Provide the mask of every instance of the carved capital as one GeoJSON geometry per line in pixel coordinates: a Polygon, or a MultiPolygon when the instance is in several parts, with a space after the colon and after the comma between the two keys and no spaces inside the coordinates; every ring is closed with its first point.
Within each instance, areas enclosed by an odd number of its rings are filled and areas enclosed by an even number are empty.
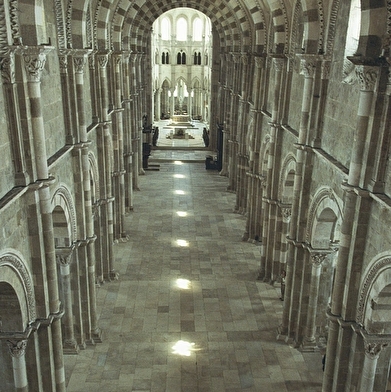
{"type": "Polygon", "coordinates": [[[113,62],[114,60],[114,65],[119,66],[121,65],[123,59],[123,55],[122,52],[115,52],[112,54],[113,62]]]}
{"type": "Polygon", "coordinates": [[[290,207],[283,207],[281,208],[282,212],[282,215],[284,220],[289,222],[291,218],[292,212],[292,208],[290,207]]]}
{"type": "Polygon", "coordinates": [[[378,342],[364,341],[365,354],[371,359],[376,359],[379,355],[382,349],[383,349],[388,346],[388,343],[384,342],[378,342]]]}
{"type": "Polygon", "coordinates": [[[298,55],[298,56],[300,60],[300,74],[304,76],[306,78],[313,78],[315,74],[316,66],[317,63],[319,59],[318,56],[314,55],[298,55]]]}
{"type": "Polygon", "coordinates": [[[282,72],[284,67],[285,61],[286,61],[285,58],[279,57],[273,57],[272,60],[272,65],[277,72],[282,72]]]}
{"type": "Polygon", "coordinates": [[[75,73],[81,74],[84,72],[84,68],[86,63],[86,58],[83,56],[79,56],[81,57],[73,57],[73,62],[75,70],[75,73]]]}
{"type": "Polygon", "coordinates": [[[14,51],[8,51],[8,53],[4,54],[0,59],[0,66],[2,79],[4,84],[10,84],[15,83],[15,55],[14,51]]]}
{"type": "Polygon", "coordinates": [[[330,60],[323,60],[321,64],[321,79],[326,80],[327,80],[330,78],[331,62],[330,60]]]}
{"type": "Polygon", "coordinates": [[[378,79],[379,71],[379,67],[362,65],[357,65],[355,69],[356,76],[358,80],[360,85],[360,89],[363,91],[374,91],[378,79]]]}
{"type": "Polygon", "coordinates": [[[234,63],[235,64],[239,64],[241,59],[241,56],[240,55],[236,53],[232,53],[232,59],[234,63]]]}
{"type": "Polygon", "coordinates": [[[69,51],[67,50],[60,50],[59,53],[59,61],[60,73],[65,74],[68,72],[68,59],[69,51]]]}
{"type": "Polygon", "coordinates": [[[87,60],[87,56],[91,53],[91,50],[86,49],[84,50],[73,50],[73,61],[75,72],[80,74],[84,72],[84,68],[86,64],[87,60]]]}
{"type": "Polygon", "coordinates": [[[248,55],[244,54],[241,55],[241,60],[243,65],[248,65],[249,61],[248,55]]]}
{"type": "Polygon", "coordinates": [[[11,356],[15,358],[19,358],[25,355],[25,352],[27,344],[27,340],[25,339],[7,339],[7,345],[9,349],[11,356]]]}
{"type": "Polygon", "coordinates": [[[98,54],[97,52],[96,58],[100,69],[104,69],[107,67],[109,55],[109,52],[99,52],[98,54]]]}
{"type": "Polygon", "coordinates": [[[264,67],[265,63],[265,58],[263,57],[257,56],[253,58],[255,59],[254,60],[256,68],[260,69],[264,67]]]}
{"type": "Polygon", "coordinates": [[[29,82],[40,82],[42,72],[44,68],[46,61],[47,54],[54,48],[52,47],[47,47],[43,46],[41,47],[24,47],[21,49],[28,78],[29,82]]]}
{"type": "Polygon", "coordinates": [[[63,266],[69,265],[71,263],[73,251],[74,251],[75,246],[74,245],[70,247],[57,247],[55,250],[57,263],[63,266]]]}
{"type": "Polygon", "coordinates": [[[315,253],[311,253],[311,263],[316,267],[320,267],[323,262],[326,258],[328,254],[327,253],[313,252],[315,253]]]}

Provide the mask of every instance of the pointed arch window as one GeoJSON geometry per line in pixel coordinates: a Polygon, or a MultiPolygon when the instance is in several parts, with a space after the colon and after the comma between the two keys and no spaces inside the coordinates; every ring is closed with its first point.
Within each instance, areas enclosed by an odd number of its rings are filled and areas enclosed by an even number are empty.
{"type": "Polygon", "coordinates": [[[201,54],[200,52],[196,53],[198,52],[194,52],[194,65],[201,65],[201,54]]]}
{"type": "Polygon", "coordinates": [[[177,63],[178,65],[182,64],[182,65],[186,64],[186,55],[183,51],[179,51],[181,52],[178,52],[177,57],[177,63]]]}
{"type": "Polygon", "coordinates": [[[169,53],[167,52],[163,52],[162,55],[162,64],[169,64],[169,53]]]}

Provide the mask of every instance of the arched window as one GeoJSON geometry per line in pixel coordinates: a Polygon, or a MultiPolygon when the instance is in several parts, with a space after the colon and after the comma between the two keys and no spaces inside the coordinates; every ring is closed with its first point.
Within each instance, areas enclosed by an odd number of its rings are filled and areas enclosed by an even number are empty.
{"type": "Polygon", "coordinates": [[[186,20],[182,17],[178,19],[176,27],[177,28],[176,35],[178,41],[186,41],[187,39],[187,24],[186,20]]]}
{"type": "Polygon", "coordinates": [[[197,53],[196,51],[194,54],[194,65],[201,65],[201,53],[199,52],[197,53]]]}
{"type": "Polygon", "coordinates": [[[194,21],[193,24],[193,41],[202,41],[202,36],[203,28],[201,19],[197,17],[194,21]]]}
{"type": "Polygon", "coordinates": [[[162,55],[162,64],[169,64],[169,53],[167,52],[163,52],[162,55]]]}
{"type": "Polygon", "coordinates": [[[182,62],[180,63],[185,64],[186,64],[186,55],[183,51],[182,56],[182,62]]]}
{"type": "Polygon", "coordinates": [[[178,52],[177,57],[177,64],[181,64],[182,62],[182,57],[180,52],[178,52]]]}
{"type": "Polygon", "coordinates": [[[355,66],[346,57],[354,55],[358,47],[360,35],[361,19],[361,4],[360,0],[353,0],[351,4],[347,34],[346,33],[345,51],[344,55],[345,55],[343,70],[345,81],[349,83],[351,77],[355,78],[355,66]]]}
{"type": "Polygon", "coordinates": [[[360,0],[354,0],[351,4],[349,19],[348,29],[346,37],[345,54],[346,56],[353,55],[357,49],[360,35],[361,15],[361,7],[360,0]]]}
{"type": "Polygon", "coordinates": [[[171,38],[171,33],[170,22],[168,18],[166,17],[162,19],[161,26],[161,36],[163,40],[170,40],[171,38]]]}

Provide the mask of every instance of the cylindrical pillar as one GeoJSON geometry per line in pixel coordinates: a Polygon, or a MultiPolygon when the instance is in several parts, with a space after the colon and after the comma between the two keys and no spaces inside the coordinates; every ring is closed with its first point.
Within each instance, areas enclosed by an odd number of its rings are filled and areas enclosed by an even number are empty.
{"type": "Polygon", "coordinates": [[[27,86],[30,105],[32,130],[37,179],[43,181],[43,186],[38,191],[40,202],[42,226],[43,234],[42,235],[44,247],[48,290],[48,299],[50,315],[54,317],[51,324],[52,348],[52,353],[54,361],[54,370],[57,392],[65,391],[65,375],[63,359],[62,338],[60,319],[57,316],[61,314],[58,287],[57,266],[55,252],[51,198],[49,187],[53,180],[49,178],[47,162],[46,143],[42,111],[41,88],[40,80],[42,71],[46,61],[46,54],[53,49],[52,47],[27,47],[22,49],[25,65],[26,72],[28,77],[27,86]]]}
{"type": "Polygon", "coordinates": [[[28,384],[26,366],[25,356],[25,352],[27,344],[27,340],[23,339],[22,340],[8,339],[7,343],[10,353],[12,357],[12,362],[14,382],[16,392],[28,392],[28,384]]]}

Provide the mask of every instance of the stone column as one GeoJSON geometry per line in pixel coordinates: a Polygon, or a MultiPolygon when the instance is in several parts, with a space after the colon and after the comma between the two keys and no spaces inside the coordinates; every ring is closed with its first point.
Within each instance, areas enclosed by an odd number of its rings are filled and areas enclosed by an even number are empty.
{"type": "Polygon", "coordinates": [[[132,108],[130,87],[131,85],[129,67],[130,52],[124,52],[123,73],[123,93],[124,99],[123,98],[124,115],[124,150],[123,154],[124,158],[125,179],[125,211],[133,211],[133,156],[132,133],[132,118],[131,120],[132,112],[132,108]]]}
{"type": "Polygon", "coordinates": [[[114,168],[113,169],[112,180],[114,184],[114,192],[116,213],[115,216],[116,217],[114,238],[117,240],[126,239],[126,235],[124,227],[125,213],[125,184],[124,177],[125,173],[123,155],[124,148],[123,137],[123,119],[122,96],[121,74],[122,52],[117,52],[113,54],[114,70],[114,83],[115,87],[114,92],[114,101],[115,109],[113,115],[114,118],[113,127],[114,168]]]}
{"type": "Polygon", "coordinates": [[[311,281],[309,293],[309,299],[306,324],[305,335],[303,341],[303,349],[307,351],[313,351],[316,346],[316,318],[318,301],[319,289],[320,278],[321,272],[321,266],[323,262],[326,258],[328,254],[321,251],[318,251],[311,249],[310,254],[312,265],[311,281]]]}
{"type": "Polygon", "coordinates": [[[388,343],[383,341],[379,341],[376,339],[371,339],[371,335],[368,335],[366,340],[364,337],[365,357],[363,366],[363,370],[361,374],[361,379],[359,392],[366,392],[373,391],[373,389],[376,373],[377,364],[380,353],[382,349],[388,345],[388,343]]]}
{"type": "Polygon", "coordinates": [[[259,233],[256,232],[256,221],[258,218],[256,214],[257,199],[256,195],[258,182],[256,176],[258,174],[259,160],[259,134],[258,130],[260,125],[262,94],[262,77],[263,73],[264,57],[254,57],[255,70],[255,74],[253,94],[253,107],[251,108],[252,122],[252,128],[248,130],[251,136],[250,145],[248,146],[249,154],[249,165],[247,185],[249,191],[247,201],[247,208],[246,231],[244,235],[245,241],[249,239],[254,240],[257,234],[259,239],[259,233]]]}
{"type": "Polygon", "coordinates": [[[193,97],[192,99],[193,88],[189,88],[188,91],[189,95],[188,96],[188,113],[190,120],[192,120],[193,110],[192,106],[193,104],[193,97]]]}
{"type": "Polygon", "coordinates": [[[73,58],[75,74],[77,109],[79,129],[78,133],[79,137],[78,143],[75,147],[81,149],[81,158],[84,204],[84,210],[85,232],[87,244],[88,284],[90,316],[90,335],[94,342],[101,342],[101,332],[97,325],[97,316],[96,293],[95,285],[96,281],[96,273],[95,242],[96,236],[94,232],[94,217],[92,204],[91,185],[90,165],[88,157],[90,143],[87,134],[87,126],[85,116],[85,105],[84,98],[85,94],[84,75],[85,66],[87,61],[87,57],[90,52],[89,50],[76,50],[73,58]]]}
{"type": "Polygon", "coordinates": [[[279,185],[275,183],[274,176],[278,176],[276,168],[276,150],[278,134],[280,127],[280,109],[282,78],[284,68],[286,61],[286,57],[272,57],[272,63],[275,71],[274,76],[274,100],[271,107],[272,112],[270,124],[270,139],[267,160],[267,167],[262,167],[262,170],[267,173],[266,180],[266,187],[263,196],[263,222],[262,245],[261,268],[264,272],[263,281],[273,283],[277,278],[279,273],[274,266],[275,227],[277,216],[276,192],[279,185]]]}
{"type": "Polygon", "coordinates": [[[25,352],[27,344],[27,340],[21,339],[22,340],[10,339],[6,341],[12,358],[12,362],[14,382],[16,392],[28,392],[28,387],[27,374],[25,356],[25,352]]]}
{"type": "Polygon", "coordinates": [[[239,107],[237,126],[237,139],[238,143],[237,164],[237,177],[236,210],[241,214],[246,214],[247,210],[247,198],[249,190],[247,174],[249,167],[249,150],[252,142],[249,138],[249,134],[251,130],[247,128],[248,122],[248,101],[247,80],[249,76],[249,69],[250,69],[248,56],[241,54],[238,68],[240,77],[238,83],[239,103],[239,107]]]}
{"type": "Polygon", "coordinates": [[[131,120],[131,136],[132,146],[130,154],[131,154],[132,164],[133,174],[132,172],[133,186],[133,190],[139,190],[139,170],[140,160],[139,156],[141,153],[139,146],[140,146],[140,129],[138,121],[138,103],[137,82],[136,67],[137,53],[131,53],[130,56],[129,67],[130,65],[130,80],[131,86],[130,95],[131,103],[130,101],[131,110],[130,108],[131,120]]]}
{"type": "MultiPolygon", "coordinates": [[[[229,111],[225,114],[229,120],[227,123],[230,134],[228,142],[229,181],[228,190],[232,192],[238,192],[238,172],[239,168],[238,162],[240,162],[239,150],[238,123],[238,118],[241,114],[239,99],[240,64],[241,60],[241,56],[236,53],[232,55],[231,67],[232,83],[232,88],[230,92],[230,102],[229,111]],[[231,116],[234,112],[239,116],[231,116]]],[[[235,206],[237,211],[238,206],[235,206]]]]}
{"type": "Polygon", "coordinates": [[[53,319],[50,327],[51,331],[52,352],[54,364],[54,369],[47,369],[47,371],[54,372],[57,392],[61,392],[65,391],[65,376],[63,358],[62,338],[60,318],[56,316],[61,314],[58,287],[57,266],[55,252],[51,198],[49,187],[53,182],[53,178],[49,178],[47,162],[46,145],[46,140],[42,112],[41,89],[40,81],[42,71],[46,61],[46,55],[54,48],[50,47],[41,46],[39,47],[28,47],[21,49],[25,64],[27,78],[27,85],[30,108],[35,160],[37,179],[42,182],[42,186],[39,187],[38,192],[40,203],[43,235],[48,293],[48,309],[53,319]]]}
{"type": "Polygon", "coordinates": [[[112,140],[110,130],[110,123],[108,113],[108,97],[107,74],[107,65],[109,56],[109,52],[102,52],[97,54],[97,58],[99,66],[100,94],[101,117],[102,121],[101,128],[101,149],[104,171],[101,175],[102,181],[101,193],[102,199],[101,209],[103,222],[103,227],[105,231],[105,236],[104,240],[106,244],[106,266],[104,274],[105,278],[109,280],[117,279],[118,275],[114,269],[113,243],[114,239],[113,220],[113,205],[114,199],[112,193],[112,179],[111,177],[113,169],[112,164],[112,150],[111,152],[112,140]]]}
{"type": "Polygon", "coordinates": [[[175,99],[174,95],[175,87],[170,89],[171,94],[170,111],[170,117],[172,118],[174,114],[175,108],[175,99]]]}
{"type": "Polygon", "coordinates": [[[66,143],[70,145],[74,144],[76,140],[77,124],[77,111],[75,105],[76,105],[73,94],[75,93],[73,84],[72,83],[72,72],[69,72],[70,68],[70,63],[69,59],[72,59],[72,50],[66,49],[60,49],[59,52],[59,58],[60,72],[62,99],[63,103],[62,105],[64,116],[64,122],[66,133],[66,143]]]}
{"type": "MultiPolygon", "coordinates": [[[[360,210],[358,204],[360,195],[364,193],[359,187],[361,179],[361,171],[363,164],[363,159],[367,133],[375,89],[379,72],[377,67],[361,65],[356,65],[356,72],[360,82],[360,94],[356,128],[349,172],[348,183],[343,185],[345,193],[345,202],[342,216],[341,237],[332,295],[330,314],[335,318],[341,318],[341,323],[345,319],[353,319],[355,310],[348,308],[350,293],[353,299],[357,294],[355,286],[361,272],[357,267],[351,268],[355,276],[348,278],[349,264],[351,260],[351,249],[355,249],[356,254],[361,245],[353,235],[355,222],[359,220],[360,210]]],[[[341,344],[346,333],[342,328],[336,332],[333,325],[333,333],[329,334],[327,348],[327,359],[322,392],[340,391],[344,387],[346,379],[348,356],[341,344]]],[[[360,257],[357,253],[357,259],[355,263],[359,262],[360,257]]]]}
{"type": "Polygon", "coordinates": [[[7,115],[9,120],[8,125],[10,129],[9,134],[11,141],[11,146],[13,153],[13,161],[15,176],[15,186],[26,186],[30,180],[30,176],[27,169],[26,154],[24,150],[23,135],[19,102],[18,92],[15,77],[15,49],[9,49],[6,54],[1,54],[0,61],[0,69],[4,91],[4,98],[6,102],[7,115]]]}
{"type": "Polygon", "coordinates": [[[303,185],[303,181],[305,173],[306,149],[311,101],[316,65],[318,60],[317,56],[311,55],[300,55],[301,65],[301,73],[304,77],[304,83],[302,101],[301,121],[300,121],[298,141],[296,145],[297,149],[296,158],[296,169],[294,181],[294,187],[291,218],[289,231],[287,261],[286,266],[286,284],[284,304],[282,323],[280,329],[280,334],[287,335],[287,339],[294,334],[294,327],[298,315],[301,287],[301,272],[304,267],[304,250],[302,244],[301,220],[303,185]]]}
{"type": "Polygon", "coordinates": [[[161,99],[162,89],[160,88],[159,87],[156,91],[156,96],[155,113],[155,120],[158,121],[160,120],[161,116],[161,99]]]}
{"type": "Polygon", "coordinates": [[[70,266],[74,247],[67,247],[65,248],[56,248],[56,258],[60,268],[62,284],[63,298],[64,314],[63,319],[64,330],[63,328],[64,338],[63,349],[65,354],[76,354],[80,351],[76,341],[74,331],[74,321],[72,305],[72,293],[71,289],[70,266]]]}

